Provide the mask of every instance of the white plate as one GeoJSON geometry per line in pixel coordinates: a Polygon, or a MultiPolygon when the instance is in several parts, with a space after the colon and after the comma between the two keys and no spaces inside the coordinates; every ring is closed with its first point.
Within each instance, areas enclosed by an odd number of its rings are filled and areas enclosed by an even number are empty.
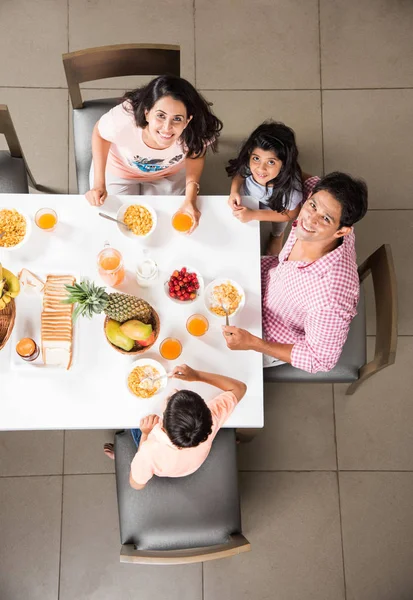
{"type": "Polygon", "coordinates": [[[229,283],[233,285],[241,296],[241,300],[236,310],[228,315],[229,317],[233,317],[241,311],[245,304],[245,293],[242,287],[238,283],[233,280],[229,278],[220,278],[212,281],[205,289],[204,297],[205,305],[209,313],[215,317],[221,319],[225,318],[225,316],[221,316],[216,314],[210,309],[211,305],[217,304],[213,299],[212,294],[215,287],[225,283],[229,283]]]}
{"type": "Polygon", "coordinates": [[[125,204],[120,207],[117,213],[116,219],[120,221],[124,222],[124,216],[127,209],[131,206],[137,205],[138,206],[142,206],[148,210],[151,214],[153,222],[152,228],[147,234],[143,235],[136,235],[126,227],[119,224],[116,225],[120,231],[124,236],[130,238],[128,239],[140,240],[144,239],[151,235],[155,229],[157,224],[157,216],[155,210],[149,205],[145,203],[141,202],[135,202],[133,203],[125,204]]]}
{"type": "Polygon", "coordinates": [[[172,267],[170,270],[170,274],[164,284],[164,291],[169,300],[177,304],[182,305],[188,305],[193,303],[197,301],[202,295],[204,287],[204,282],[202,277],[199,271],[191,266],[187,264],[181,264],[176,267],[172,267]],[[173,298],[169,295],[169,281],[171,277],[173,272],[176,270],[181,271],[182,267],[186,267],[187,272],[196,274],[198,279],[199,287],[196,291],[196,298],[189,300],[180,300],[173,298]]]}
{"type": "MultiPolygon", "coordinates": [[[[79,339],[78,330],[80,317],[73,326],[73,351],[72,364],[69,370],[56,366],[44,364],[41,351],[38,358],[33,361],[25,361],[18,355],[15,349],[18,341],[25,337],[32,338],[41,349],[41,315],[43,308],[43,293],[32,291],[22,290],[19,295],[15,298],[16,306],[16,319],[10,341],[10,365],[12,370],[44,373],[44,369],[47,369],[47,373],[65,373],[72,372],[78,363],[78,348],[77,340],[79,339]]],[[[35,272],[35,275],[45,283],[47,275],[35,272]]],[[[57,273],[54,271],[49,274],[68,274],[66,273],[57,273]]],[[[78,276],[75,281],[79,281],[78,276]]]]}
{"type": "MultiPolygon", "coordinates": [[[[32,230],[32,226],[30,217],[22,211],[16,209],[19,214],[25,218],[26,224],[26,232],[24,237],[22,241],[15,245],[16,246],[6,247],[0,246],[0,250],[10,251],[8,252],[13,251],[23,246],[27,241],[30,236],[32,230]]],[[[1,206],[0,210],[6,209],[7,210],[13,210],[13,208],[1,206]]]]}
{"type": "Polygon", "coordinates": [[[141,367],[150,366],[154,368],[158,371],[159,375],[166,375],[166,371],[162,364],[155,360],[148,358],[143,358],[135,361],[130,365],[126,379],[126,385],[129,392],[131,394],[136,398],[140,400],[149,400],[161,392],[166,387],[167,383],[167,377],[163,377],[160,381],[160,386],[157,392],[149,398],[142,398],[133,393],[130,389],[128,385],[128,378],[131,372],[137,367],[141,367]]]}

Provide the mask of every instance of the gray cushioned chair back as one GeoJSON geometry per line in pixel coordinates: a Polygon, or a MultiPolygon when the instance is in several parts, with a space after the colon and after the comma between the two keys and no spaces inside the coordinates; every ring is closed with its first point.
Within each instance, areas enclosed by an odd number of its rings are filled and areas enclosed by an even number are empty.
{"type": "Polygon", "coordinates": [[[88,101],[84,101],[82,109],[77,109],[73,110],[73,124],[74,146],[76,167],[78,190],[78,194],[84,194],[90,189],[89,182],[89,174],[92,161],[92,149],[91,144],[93,128],[102,115],[121,102],[121,98],[111,98],[88,101]]]}
{"type": "Polygon", "coordinates": [[[348,336],[338,363],[330,372],[320,372],[312,374],[287,364],[264,369],[264,381],[269,382],[326,382],[335,383],[356,381],[359,376],[359,370],[366,362],[366,326],[365,303],[363,286],[360,287],[360,298],[357,309],[358,313],[351,324],[348,336]]]}
{"type": "Polygon", "coordinates": [[[0,151],[0,193],[27,193],[29,192],[26,168],[23,158],[12,157],[8,151],[0,151]]]}
{"type": "Polygon", "coordinates": [[[142,490],[138,491],[131,488],[129,484],[130,465],[136,449],[129,430],[115,435],[115,442],[116,475],[121,544],[135,544],[139,550],[168,550],[208,546],[227,542],[229,535],[241,532],[241,524],[236,453],[235,431],[231,429],[221,429],[215,439],[210,453],[206,461],[194,474],[180,478],[161,478],[154,476],[142,490]]]}

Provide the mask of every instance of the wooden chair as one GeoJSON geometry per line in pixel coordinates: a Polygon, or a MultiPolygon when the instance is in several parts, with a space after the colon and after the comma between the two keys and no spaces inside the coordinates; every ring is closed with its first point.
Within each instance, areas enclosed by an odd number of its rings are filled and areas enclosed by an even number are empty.
{"type": "Polygon", "coordinates": [[[126,44],[91,48],[62,55],[69,92],[73,107],[73,126],[78,192],[84,194],[89,188],[89,173],[92,160],[91,139],[94,126],[101,116],[120,102],[120,98],[115,98],[86,101],[82,100],[79,84],[102,79],[123,76],[154,76],[166,74],[180,76],[180,47],[173,45],[135,44],[126,44]]]}
{"type": "Polygon", "coordinates": [[[264,369],[264,378],[266,382],[351,383],[346,392],[347,396],[353,394],[362,383],[379,371],[395,362],[397,343],[397,288],[395,272],[390,244],[384,244],[368,257],[358,270],[361,283],[371,274],[373,282],[376,308],[376,341],[374,359],[367,363],[366,339],[366,323],[363,285],[361,286],[358,313],[351,323],[349,334],[341,356],[335,368],[328,372],[322,372],[311,374],[293,367],[289,364],[264,369]]]}
{"type": "Polygon", "coordinates": [[[0,193],[28,193],[29,180],[32,188],[39,189],[28,166],[25,158],[15,129],[7,105],[0,104],[0,134],[4,135],[10,152],[4,151],[0,151],[0,193]]]}
{"type": "Polygon", "coordinates": [[[235,432],[231,429],[221,429],[214,440],[210,454],[200,469],[191,475],[179,478],[159,478],[154,476],[141,491],[131,489],[129,482],[130,465],[136,451],[136,447],[129,431],[120,432],[115,435],[115,463],[121,544],[120,561],[139,564],[186,564],[230,557],[250,550],[250,544],[242,534],[239,497],[235,432]]]}

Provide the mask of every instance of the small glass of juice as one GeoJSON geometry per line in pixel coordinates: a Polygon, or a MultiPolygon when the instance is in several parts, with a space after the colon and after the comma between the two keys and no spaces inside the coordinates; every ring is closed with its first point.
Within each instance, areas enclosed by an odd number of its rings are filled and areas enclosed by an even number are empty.
{"type": "Polygon", "coordinates": [[[35,360],[39,357],[40,350],[38,346],[33,339],[29,338],[23,338],[16,344],[16,351],[19,356],[24,360],[30,362],[35,360]]]}
{"type": "Polygon", "coordinates": [[[172,338],[166,338],[161,342],[160,347],[160,353],[162,357],[168,360],[175,360],[181,355],[182,351],[182,345],[178,339],[172,338]]]}
{"type": "Polygon", "coordinates": [[[188,318],[186,325],[187,331],[192,335],[198,337],[203,336],[207,332],[209,328],[209,324],[208,319],[204,316],[200,314],[194,314],[188,318]]]}
{"type": "Polygon", "coordinates": [[[187,233],[193,226],[194,222],[190,214],[185,212],[179,212],[179,211],[173,215],[172,220],[172,225],[175,230],[181,233],[187,233]]]}
{"type": "Polygon", "coordinates": [[[35,222],[38,227],[43,230],[48,231],[53,231],[57,224],[58,220],[57,213],[52,209],[48,208],[44,208],[37,211],[35,215],[35,222]]]}
{"type": "Polygon", "coordinates": [[[125,277],[125,270],[121,253],[117,250],[113,248],[107,243],[106,243],[103,250],[98,255],[98,271],[100,276],[106,284],[112,287],[116,287],[122,283],[125,277]]]}

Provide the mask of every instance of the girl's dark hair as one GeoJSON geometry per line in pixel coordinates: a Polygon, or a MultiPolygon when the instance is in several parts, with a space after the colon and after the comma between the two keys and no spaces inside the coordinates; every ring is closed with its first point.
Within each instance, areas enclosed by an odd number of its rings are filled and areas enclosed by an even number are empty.
{"type": "Polygon", "coordinates": [[[195,447],[206,440],[212,431],[212,418],[210,410],[203,399],[195,392],[187,390],[182,390],[173,394],[169,399],[163,415],[163,426],[169,438],[175,446],[182,448],[188,448],[195,447]]]}
{"type": "Polygon", "coordinates": [[[364,217],[367,211],[368,205],[368,189],[366,183],[361,179],[355,178],[345,173],[339,172],[333,172],[323,177],[317,184],[312,191],[312,195],[323,190],[328,192],[341,206],[341,214],[339,228],[344,227],[350,227],[364,217]]]}
{"type": "Polygon", "coordinates": [[[298,162],[298,150],[296,143],[294,131],[283,123],[269,120],[263,123],[255,129],[244,143],[237,158],[229,160],[226,170],[229,176],[233,177],[238,174],[245,178],[251,175],[249,164],[251,154],[256,147],[266,151],[272,151],[283,164],[279,175],[266,184],[267,191],[269,184],[273,185],[273,192],[269,202],[269,207],[281,213],[288,210],[291,198],[294,191],[302,192],[302,172],[298,162]]]}
{"type": "Polygon", "coordinates": [[[170,75],[163,75],[154,79],[145,86],[125,93],[122,100],[127,102],[126,109],[133,112],[137,126],[143,128],[147,126],[145,111],[149,111],[159,99],[169,96],[176,100],[180,101],[185,105],[188,117],[193,116],[181,135],[181,140],[187,149],[187,157],[197,158],[205,154],[207,145],[216,153],[218,145],[218,140],[223,124],[212,112],[208,103],[194,87],[189,82],[182,78],[170,75]]]}

